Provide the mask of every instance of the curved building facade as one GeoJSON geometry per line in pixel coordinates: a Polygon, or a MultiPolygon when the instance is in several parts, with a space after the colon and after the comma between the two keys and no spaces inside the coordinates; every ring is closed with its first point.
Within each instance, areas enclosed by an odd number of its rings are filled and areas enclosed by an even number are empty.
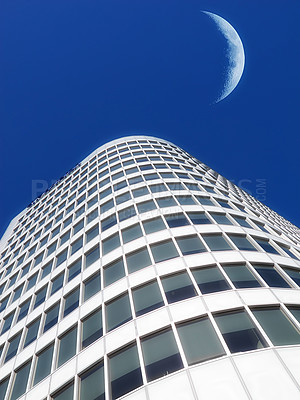
{"type": "Polygon", "coordinates": [[[97,149],[30,205],[12,221],[1,241],[0,290],[0,400],[73,400],[113,400],[121,398],[130,400],[273,399],[300,399],[300,230],[251,196],[172,143],[149,136],[131,136],[113,141],[97,149]]]}

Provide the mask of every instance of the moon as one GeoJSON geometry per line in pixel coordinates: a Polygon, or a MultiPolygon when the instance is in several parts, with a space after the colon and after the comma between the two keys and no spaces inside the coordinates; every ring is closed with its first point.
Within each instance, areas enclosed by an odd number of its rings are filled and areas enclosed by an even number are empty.
{"type": "Polygon", "coordinates": [[[227,42],[228,48],[227,47],[226,57],[228,61],[228,65],[226,73],[226,79],[221,93],[215,102],[216,103],[220,102],[228,96],[235,89],[239,82],[243,73],[245,62],[245,55],[243,45],[241,40],[238,34],[234,28],[223,18],[213,13],[205,11],[201,11],[210,17],[214,21],[217,26],[218,30],[222,33],[227,42]]]}

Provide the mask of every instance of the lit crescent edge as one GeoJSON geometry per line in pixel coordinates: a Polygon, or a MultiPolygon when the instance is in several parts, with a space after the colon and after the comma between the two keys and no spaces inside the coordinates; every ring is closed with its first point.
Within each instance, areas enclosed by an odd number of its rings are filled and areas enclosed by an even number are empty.
{"type": "Polygon", "coordinates": [[[238,34],[234,28],[223,18],[215,14],[205,11],[201,11],[208,15],[216,24],[221,33],[222,33],[227,41],[229,49],[228,48],[227,56],[229,64],[228,70],[227,77],[222,93],[215,102],[216,104],[228,96],[235,88],[239,82],[243,73],[245,62],[245,55],[243,45],[241,40],[238,34]]]}

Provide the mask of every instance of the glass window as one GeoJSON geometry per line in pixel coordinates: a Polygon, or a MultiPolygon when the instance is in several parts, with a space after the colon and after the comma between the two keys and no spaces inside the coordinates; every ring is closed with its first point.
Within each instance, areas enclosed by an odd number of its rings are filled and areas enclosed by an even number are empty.
{"type": "Polygon", "coordinates": [[[96,207],[93,211],[88,214],[86,218],[87,222],[87,224],[88,224],[98,217],[98,210],[96,207]]]}
{"type": "Polygon", "coordinates": [[[77,288],[65,297],[64,318],[66,316],[74,310],[79,306],[79,294],[80,292],[79,287],[77,288]]]}
{"type": "Polygon", "coordinates": [[[112,251],[120,246],[120,244],[119,233],[115,233],[115,234],[106,239],[102,241],[102,247],[103,255],[104,255],[112,251]]]}
{"type": "Polygon", "coordinates": [[[110,200],[100,206],[100,212],[102,216],[106,211],[107,211],[114,207],[114,204],[113,199],[110,200]]]}
{"type": "Polygon", "coordinates": [[[150,200],[137,204],[137,207],[140,214],[143,213],[154,210],[156,208],[155,204],[153,200],[150,200]]]}
{"type": "Polygon", "coordinates": [[[131,196],[129,192],[126,192],[116,197],[116,204],[118,205],[123,203],[131,199],[131,196]]]}
{"type": "Polygon", "coordinates": [[[85,400],[105,400],[105,388],[104,373],[104,369],[103,362],[91,368],[84,373],[80,377],[80,399],[85,400]]]}
{"type": "Polygon", "coordinates": [[[68,268],[68,282],[69,282],[73,279],[78,275],[81,273],[81,267],[82,265],[81,258],[76,261],[69,267],[68,268]]]}
{"type": "Polygon", "coordinates": [[[221,234],[212,235],[208,234],[203,234],[202,236],[209,247],[211,251],[218,251],[231,250],[231,248],[227,242],[221,234]]]}
{"type": "Polygon", "coordinates": [[[288,254],[291,258],[298,260],[298,258],[291,252],[289,247],[281,243],[276,243],[277,245],[281,247],[282,250],[284,250],[284,252],[288,254]]]}
{"type": "Polygon", "coordinates": [[[175,214],[167,215],[165,216],[167,223],[170,228],[178,227],[182,226],[189,225],[189,223],[187,219],[183,213],[177,213],[175,214]]]}
{"type": "Polygon", "coordinates": [[[33,275],[28,279],[28,283],[27,286],[26,291],[30,290],[36,283],[38,275],[38,273],[37,273],[33,275]]]}
{"type": "MultiPolygon", "coordinates": [[[[88,200],[87,206],[88,210],[90,208],[97,203],[98,203],[98,197],[97,195],[95,196],[89,201],[88,200]]],[[[103,197],[105,197],[104,195],[103,197]]]]}
{"type": "Polygon", "coordinates": [[[63,224],[63,228],[65,228],[69,225],[71,224],[73,216],[71,216],[65,220],[63,224]]]}
{"type": "Polygon", "coordinates": [[[36,266],[41,263],[42,259],[43,259],[44,251],[42,252],[36,257],[34,262],[34,266],[36,266]]]}
{"type": "MultiPolygon", "coordinates": [[[[21,278],[25,276],[29,271],[30,265],[30,263],[28,264],[24,267],[22,269],[22,273],[21,278]]],[[[6,275],[8,275],[7,273],[6,275]]]]}
{"type": "Polygon", "coordinates": [[[248,222],[247,222],[245,218],[237,216],[233,216],[237,223],[243,227],[250,228],[252,228],[248,222]]]}
{"type": "Polygon", "coordinates": [[[256,242],[267,252],[274,254],[279,254],[275,249],[275,248],[271,246],[268,240],[266,240],[255,237],[256,242]]]}
{"type": "Polygon", "coordinates": [[[76,354],[76,348],[77,330],[77,326],[70,330],[61,337],[59,339],[59,348],[58,363],[57,367],[61,366],[63,364],[71,358],[76,354]]]}
{"type": "Polygon", "coordinates": [[[210,213],[210,214],[218,224],[232,225],[232,224],[229,220],[225,215],[226,214],[214,213],[210,213]]]}
{"type": "Polygon", "coordinates": [[[119,221],[121,222],[130,218],[136,215],[136,212],[134,207],[133,205],[131,206],[119,211],[118,213],[119,221]]]}
{"type": "Polygon", "coordinates": [[[209,220],[204,212],[190,212],[188,213],[187,213],[193,224],[210,224],[213,223],[209,220]]]}
{"type": "Polygon", "coordinates": [[[126,254],[126,258],[128,270],[129,273],[132,273],[136,271],[151,265],[151,260],[148,251],[146,247],[143,248],[127,255],[126,254]]]}
{"type": "Polygon", "coordinates": [[[143,187],[135,189],[132,192],[134,198],[136,198],[147,195],[148,193],[149,195],[149,191],[147,187],[143,187]]]}
{"type": "Polygon", "coordinates": [[[65,250],[60,253],[57,257],[57,261],[56,266],[57,267],[63,263],[67,258],[67,256],[68,248],[65,249],[65,250]]]}
{"type": "Polygon", "coordinates": [[[11,326],[14,316],[14,312],[16,311],[14,311],[6,317],[4,319],[4,324],[2,330],[2,334],[9,330],[11,326]]]}
{"type": "Polygon", "coordinates": [[[192,235],[194,236],[190,236],[180,237],[176,238],[176,241],[183,255],[186,255],[198,253],[205,252],[207,251],[197,235],[192,235]]]}
{"type": "Polygon", "coordinates": [[[61,246],[69,240],[70,236],[70,230],[68,231],[64,234],[61,236],[60,243],[61,246]]]}
{"type": "Polygon", "coordinates": [[[215,320],[220,330],[229,349],[233,353],[259,349],[264,347],[268,347],[260,332],[255,326],[248,315],[244,310],[240,310],[236,311],[225,313],[215,315],[215,320]]]}
{"type": "Polygon", "coordinates": [[[177,204],[174,199],[173,197],[166,197],[162,198],[157,198],[156,200],[160,208],[176,206],[177,204]]]}
{"type": "Polygon", "coordinates": [[[293,280],[299,287],[300,285],[300,270],[290,268],[286,268],[284,267],[283,269],[293,280]]]}
{"type": "Polygon", "coordinates": [[[9,295],[1,301],[0,309],[0,313],[1,312],[6,308],[10,295],[9,295]]]}
{"type": "Polygon", "coordinates": [[[53,278],[52,284],[51,295],[52,295],[56,292],[62,288],[64,279],[64,273],[62,273],[59,275],[54,279],[53,278]]]}
{"type": "Polygon", "coordinates": [[[103,333],[102,317],[102,313],[101,309],[99,309],[87,317],[82,321],[82,349],[88,346],[99,338],[102,337],[103,333]]]}
{"type": "Polygon", "coordinates": [[[50,274],[52,269],[52,265],[53,261],[51,260],[50,262],[45,265],[42,269],[42,275],[41,279],[42,279],[46,276],[50,274]]]}
{"type": "Polygon", "coordinates": [[[101,286],[100,275],[101,274],[97,273],[84,282],[84,301],[86,301],[91,297],[101,290],[101,286]]]}
{"type": "Polygon", "coordinates": [[[136,224],[122,230],[122,234],[123,242],[124,244],[134,240],[138,238],[143,236],[143,234],[139,224],[136,224]]]}
{"type": "Polygon", "coordinates": [[[157,217],[146,221],[143,221],[143,226],[145,230],[146,234],[150,234],[158,231],[166,229],[166,227],[161,217],[157,217]]]}
{"type": "Polygon", "coordinates": [[[25,338],[24,348],[35,341],[37,337],[40,323],[40,318],[39,318],[33,322],[29,325],[28,325],[27,329],[26,340],[25,338]]]}
{"type": "Polygon", "coordinates": [[[177,326],[178,333],[189,365],[204,361],[225,355],[225,352],[221,343],[208,317],[204,317],[202,318],[182,323],[177,326]]]}
{"type": "Polygon", "coordinates": [[[136,315],[137,316],[147,313],[153,310],[163,306],[164,304],[160,290],[156,280],[144,285],[136,288],[132,290],[134,304],[136,315]]]}
{"type": "Polygon", "coordinates": [[[184,205],[195,205],[196,203],[194,199],[190,195],[187,195],[183,196],[176,196],[177,201],[178,199],[179,204],[184,205]]]}
{"type": "Polygon", "coordinates": [[[72,255],[80,249],[82,248],[83,244],[83,237],[80,237],[80,238],[76,240],[76,241],[71,244],[71,255],[72,255]]]}
{"type": "Polygon", "coordinates": [[[183,185],[179,182],[174,182],[172,183],[168,182],[167,185],[171,191],[176,190],[184,190],[184,189],[183,185]]]}
{"type": "Polygon", "coordinates": [[[104,274],[104,286],[107,286],[111,284],[125,276],[124,265],[122,257],[103,268],[104,274]]]}
{"type": "Polygon", "coordinates": [[[112,400],[114,400],[127,393],[135,389],[143,384],[142,376],[140,366],[138,354],[136,345],[135,344],[121,350],[119,352],[109,356],[109,372],[111,388],[112,400]]]}
{"type": "Polygon", "coordinates": [[[114,329],[132,319],[130,304],[128,295],[127,293],[113,300],[106,305],[106,318],[107,330],[108,332],[114,329]]]}
{"type": "Polygon", "coordinates": [[[171,239],[167,241],[158,243],[150,245],[151,249],[155,262],[159,262],[174,258],[179,256],[179,255],[174,244],[171,239]]]}
{"type": "Polygon", "coordinates": [[[254,276],[245,265],[224,265],[223,268],[236,288],[245,288],[258,287],[262,286],[260,284],[254,276]]]}
{"type": "Polygon", "coordinates": [[[253,251],[257,251],[257,250],[249,241],[246,237],[247,236],[240,236],[236,235],[228,234],[229,237],[237,247],[240,250],[253,251]]]}
{"type": "Polygon", "coordinates": [[[271,266],[255,265],[254,267],[256,270],[270,287],[278,287],[289,288],[290,286],[276,270],[271,266]]]}
{"type": "Polygon", "coordinates": [[[84,223],[83,218],[81,221],[77,223],[74,227],[73,233],[74,235],[80,231],[83,227],[84,225],[84,223]]]}
{"type": "Polygon", "coordinates": [[[22,332],[19,333],[11,339],[8,341],[9,345],[4,362],[6,362],[8,361],[17,354],[17,352],[21,336],[22,332]]]}
{"type": "Polygon", "coordinates": [[[30,306],[31,298],[28,299],[28,300],[21,305],[19,309],[19,313],[17,321],[18,322],[26,316],[28,312],[30,306]]]}
{"type": "Polygon", "coordinates": [[[116,216],[117,215],[113,214],[101,221],[101,231],[103,232],[110,228],[111,227],[117,224],[117,221],[116,216]]]}
{"type": "Polygon", "coordinates": [[[128,179],[130,185],[133,185],[143,181],[142,177],[141,176],[138,176],[128,179]]]}
{"type": "Polygon", "coordinates": [[[98,236],[99,232],[99,229],[98,224],[95,226],[86,233],[86,243],[87,243],[97,236],[98,236]]]}
{"type": "Polygon", "coordinates": [[[100,258],[100,255],[99,246],[97,246],[94,248],[86,254],[86,268],[87,268],[95,262],[100,258]]]}
{"type": "Polygon", "coordinates": [[[165,184],[161,183],[157,183],[157,184],[150,185],[150,189],[152,193],[157,193],[167,191],[167,188],[165,184]]]}
{"type": "Polygon", "coordinates": [[[10,400],[15,400],[25,393],[27,385],[30,369],[31,364],[31,360],[28,362],[16,371],[16,376],[14,382],[12,393],[10,400]]]}
{"type": "Polygon", "coordinates": [[[295,327],[287,317],[281,310],[280,308],[260,308],[252,310],[254,315],[274,345],[291,345],[300,343],[300,335],[298,331],[295,327]]]}
{"type": "Polygon", "coordinates": [[[74,399],[73,394],[74,390],[74,386],[73,382],[66,386],[54,395],[50,397],[52,398],[50,399],[57,400],[72,400],[74,399]]]}
{"type": "Polygon", "coordinates": [[[300,307],[296,306],[289,306],[288,308],[289,310],[299,323],[300,323],[300,307]]]}
{"type": "Polygon", "coordinates": [[[55,305],[48,310],[46,312],[46,316],[44,328],[44,332],[45,332],[55,325],[56,325],[57,321],[58,321],[59,307],[59,305],[61,304],[57,303],[55,305]]]}
{"type": "MultiPolygon", "coordinates": [[[[13,302],[20,298],[21,294],[23,290],[24,284],[20,285],[18,288],[17,287],[14,291],[12,302],[13,302]]],[[[1,294],[3,290],[5,285],[2,285],[1,291],[0,295],[1,294]]]]}
{"type": "Polygon", "coordinates": [[[197,294],[193,284],[186,271],[178,274],[168,276],[161,278],[162,283],[168,302],[171,303],[183,300],[194,296],[197,294]]]}
{"type": "Polygon", "coordinates": [[[174,335],[171,329],[167,329],[163,331],[142,339],[141,343],[144,359],[147,378],[150,381],[167,375],[184,367],[175,341],[174,335]]]}
{"type": "Polygon", "coordinates": [[[210,198],[200,196],[196,196],[197,199],[201,205],[214,206],[216,205],[209,199],[210,198]]]}
{"type": "Polygon", "coordinates": [[[230,289],[229,285],[220,271],[217,266],[212,266],[210,267],[206,267],[192,270],[193,275],[202,294],[221,291],[230,289]]]}
{"type": "Polygon", "coordinates": [[[56,249],[57,243],[57,241],[53,242],[47,249],[47,256],[51,255],[56,249]]]}
{"type": "Polygon", "coordinates": [[[51,344],[51,345],[37,355],[37,364],[35,372],[34,383],[33,382],[34,385],[41,381],[43,379],[50,374],[51,370],[52,360],[53,354],[54,344],[51,344]]]}
{"type": "Polygon", "coordinates": [[[7,377],[7,378],[1,381],[0,384],[0,399],[3,400],[5,399],[5,396],[9,381],[9,377],[7,377]]]}

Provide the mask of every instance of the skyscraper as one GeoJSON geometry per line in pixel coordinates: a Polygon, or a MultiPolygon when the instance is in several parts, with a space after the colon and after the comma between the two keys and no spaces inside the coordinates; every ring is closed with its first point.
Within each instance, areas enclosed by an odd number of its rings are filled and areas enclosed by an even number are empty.
{"type": "Polygon", "coordinates": [[[0,399],[55,400],[81,399],[85,400],[125,398],[129,400],[272,399],[300,399],[300,333],[300,230],[226,179],[178,147],[164,140],[145,136],[131,136],[113,141],[97,149],[31,204],[12,221],[1,241],[0,319],[0,399]]]}

